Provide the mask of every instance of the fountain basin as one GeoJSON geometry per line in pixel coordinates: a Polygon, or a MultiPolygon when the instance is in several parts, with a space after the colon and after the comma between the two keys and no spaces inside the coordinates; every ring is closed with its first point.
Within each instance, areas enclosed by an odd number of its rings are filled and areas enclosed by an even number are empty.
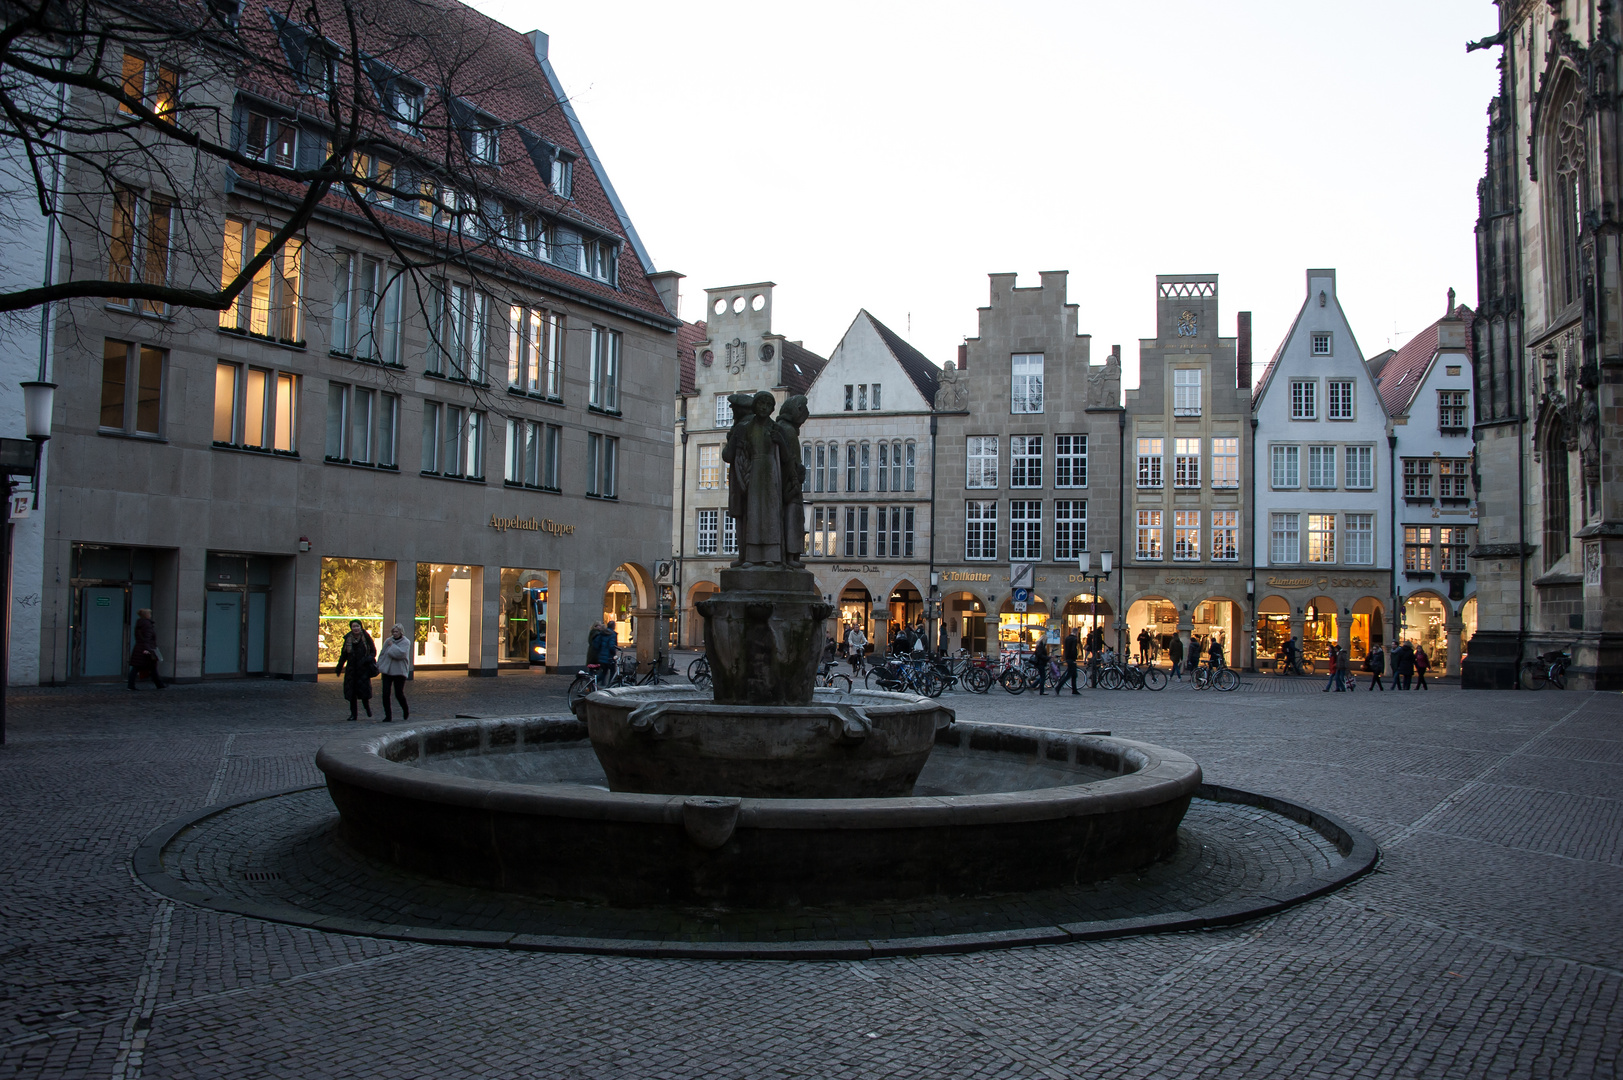
{"type": "Polygon", "coordinates": [[[1181,753],[1129,740],[1045,729],[959,722],[940,730],[911,797],[840,799],[766,798],[606,791],[584,722],[568,717],[497,721],[466,720],[417,725],[329,742],[317,756],[348,844],[404,868],[460,883],[548,897],[636,906],[678,903],[779,906],[1011,892],[1085,882],[1140,868],[1172,853],[1179,823],[1202,779],[1198,764],[1181,753]]]}
{"type": "Polygon", "coordinates": [[[810,704],[765,707],[714,704],[706,694],[692,687],[652,686],[596,691],[576,704],[612,791],[764,798],[864,798],[909,795],[933,748],[937,731],[952,723],[954,713],[930,697],[867,690],[844,693],[820,689],[810,704]]]}

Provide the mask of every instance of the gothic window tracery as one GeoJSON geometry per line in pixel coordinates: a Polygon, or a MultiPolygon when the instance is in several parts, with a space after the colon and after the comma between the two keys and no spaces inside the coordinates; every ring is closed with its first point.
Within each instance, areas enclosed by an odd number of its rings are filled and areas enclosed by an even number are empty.
{"type": "Polygon", "coordinates": [[[1582,186],[1586,152],[1580,104],[1575,86],[1569,82],[1563,103],[1554,113],[1550,140],[1551,166],[1549,176],[1552,191],[1547,205],[1552,262],[1551,269],[1552,299],[1556,308],[1565,308],[1579,299],[1581,287],[1580,239],[1582,230],[1582,186]]]}

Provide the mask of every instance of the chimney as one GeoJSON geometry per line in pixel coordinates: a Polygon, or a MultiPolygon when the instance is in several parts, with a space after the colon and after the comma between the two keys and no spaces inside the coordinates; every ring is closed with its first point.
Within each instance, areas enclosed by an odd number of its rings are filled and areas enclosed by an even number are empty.
{"type": "Polygon", "coordinates": [[[1251,389],[1252,381],[1252,334],[1251,329],[1252,313],[1248,311],[1237,312],[1237,388],[1251,389]]]}
{"type": "Polygon", "coordinates": [[[680,297],[680,282],[684,275],[673,271],[664,271],[647,275],[648,279],[655,289],[667,311],[674,317],[679,317],[680,297]]]}
{"type": "Polygon", "coordinates": [[[959,344],[957,355],[957,365],[959,370],[967,370],[967,342],[959,344]]]}

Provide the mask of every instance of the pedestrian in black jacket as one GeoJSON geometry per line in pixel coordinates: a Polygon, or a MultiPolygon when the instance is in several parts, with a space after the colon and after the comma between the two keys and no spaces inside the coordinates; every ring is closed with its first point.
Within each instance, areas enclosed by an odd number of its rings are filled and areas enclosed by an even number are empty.
{"type": "Polygon", "coordinates": [[[1367,654],[1366,665],[1372,676],[1369,691],[1379,689],[1384,692],[1385,687],[1382,680],[1385,669],[1385,649],[1380,646],[1372,646],[1367,654]]]}
{"type": "Polygon", "coordinates": [[[1062,656],[1065,666],[1065,670],[1055,687],[1056,696],[1068,680],[1073,695],[1079,693],[1077,685],[1080,642],[1074,629],[1063,639],[1062,656]]]}
{"type": "Polygon", "coordinates": [[[1405,641],[1398,646],[1393,658],[1394,688],[1406,690],[1411,690],[1411,682],[1414,670],[1414,655],[1412,643],[1405,641]]]}
{"type": "Polygon", "coordinates": [[[364,705],[366,716],[371,717],[372,678],[378,674],[375,644],[359,620],[350,620],[350,633],[345,636],[336,671],[343,676],[344,697],[349,703],[349,722],[358,720],[357,705],[364,705]]]}
{"type": "Polygon", "coordinates": [[[1050,656],[1045,637],[1038,640],[1033,653],[1033,661],[1037,670],[1037,683],[1039,690],[1039,696],[1046,696],[1045,688],[1049,673],[1050,656]]]}

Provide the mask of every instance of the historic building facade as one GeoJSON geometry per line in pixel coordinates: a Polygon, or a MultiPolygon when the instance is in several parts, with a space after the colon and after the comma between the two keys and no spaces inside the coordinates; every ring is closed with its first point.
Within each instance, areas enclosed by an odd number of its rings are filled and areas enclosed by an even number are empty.
{"type": "Polygon", "coordinates": [[[1480,510],[1471,566],[1477,581],[1478,619],[1463,672],[1466,687],[1514,687],[1520,663],[1548,650],[1572,651],[1571,686],[1623,689],[1623,460],[1616,459],[1618,406],[1623,405],[1623,263],[1618,218],[1623,202],[1623,168],[1617,136],[1623,56],[1623,12],[1614,4],[1499,2],[1499,31],[1471,48],[1499,48],[1500,89],[1488,107],[1488,163],[1478,187],[1478,306],[1471,328],[1474,365],[1474,440],[1480,510]]]}
{"type": "Polygon", "coordinates": [[[676,452],[672,471],[675,509],[670,536],[675,555],[669,581],[678,623],[671,642],[684,647],[703,647],[703,626],[694,604],[719,591],[720,571],[737,558],[737,532],[728,513],[728,470],[721,453],[733,421],[728,395],[769,390],[780,405],[790,395],[805,394],[827,361],[772,330],[773,282],[706,289],[706,321],[683,329],[682,375],[676,406],[676,452]]]}
{"type": "Polygon", "coordinates": [[[1315,268],[1306,272],[1306,298],[1292,325],[1257,382],[1253,402],[1255,458],[1253,493],[1257,657],[1271,659],[1288,637],[1295,636],[1309,659],[1321,659],[1334,641],[1359,664],[1371,644],[1392,641],[1391,523],[1400,479],[1395,475],[1386,412],[1337,296],[1336,271],[1315,268]]]}
{"type": "Polygon", "coordinates": [[[1140,652],[1140,633],[1160,652],[1174,634],[1223,642],[1230,665],[1249,666],[1249,626],[1252,615],[1250,480],[1252,469],[1250,312],[1239,312],[1236,337],[1220,336],[1217,275],[1157,276],[1156,337],[1140,340],[1140,386],[1125,392],[1127,449],[1121,481],[1127,541],[1116,560],[1122,570],[1127,640],[1140,652]]]}
{"type": "MultiPolygon", "coordinates": [[[[432,198],[327,196],[310,224],[224,313],[90,302],[61,305],[53,369],[58,389],[46,507],[40,677],[47,682],[122,676],[136,609],[154,609],[165,675],[181,679],[259,675],[310,679],[333,663],[351,617],[379,636],[396,621],[412,629],[419,664],[493,676],[502,667],[578,665],[591,623],[607,617],[646,662],[657,646],[654,564],[668,555],[672,405],[676,366],[675,274],[656,274],[548,59],[546,34],[521,34],[462,7],[439,13],[484,40],[477,57],[490,100],[438,101],[434,75],[388,74],[395,101],[452,118],[488,184],[475,217],[448,219],[443,207],[471,205],[433,187],[432,161],[367,157],[368,176],[406,177],[432,198]],[[430,270],[405,272],[401,252],[430,270]]],[[[236,147],[267,159],[321,160],[323,110],[283,86],[246,83],[181,90],[219,98],[236,147]]],[[[302,196],[292,185],[225,171],[215,208],[213,253],[204,267],[168,266],[171,279],[190,272],[205,293],[231,278],[302,196]]],[[[92,278],[130,251],[80,237],[60,250],[92,278]]],[[[147,224],[162,212],[164,192],[130,188],[129,200],[103,209],[147,224]]],[[[155,246],[129,271],[153,275],[155,246]]],[[[295,25],[277,22],[277,33],[309,43],[295,25]]]]}
{"type": "Polygon", "coordinates": [[[1437,673],[1456,675],[1477,621],[1475,580],[1468,557],[1476,533],[1477,495],[1471,476],[1470,404],[1471,384],[1469,339],[1472,311],[1455,303],[1450,289],[1448,314],[1415,336],[1382,364],[1377,380],[1380,397],[1390,419],[1398,485],[1391,534],[1396,586],[1397,637],[1423,646],[1437,673]]]}
{"type": "Polygon", "coordinates": [[[1016,274],[990,274],[990,304],[979,310],[979,332],[960,349],[960,364],[943,371],[937,398],[935,569],[949,647],[988,651],[1028,644],[1052,625],[1087,630],[1096,611],[1109,641],[1117,638],[1122,576],[1119,570],[1101,587],[1096,609],[1092,588],[1078,573],[1078,554],[1090,549],[1097,569],[1102,549],[1122,553],[1119,477],[1126,416],[1121,406],[1119,348],[1101,365],[1090,364],[1090,336],[1078,333],[1078,307],[1066,301],[1066,272],[1044,272],[1037,287],[1016,288],[1016,274]]]}

